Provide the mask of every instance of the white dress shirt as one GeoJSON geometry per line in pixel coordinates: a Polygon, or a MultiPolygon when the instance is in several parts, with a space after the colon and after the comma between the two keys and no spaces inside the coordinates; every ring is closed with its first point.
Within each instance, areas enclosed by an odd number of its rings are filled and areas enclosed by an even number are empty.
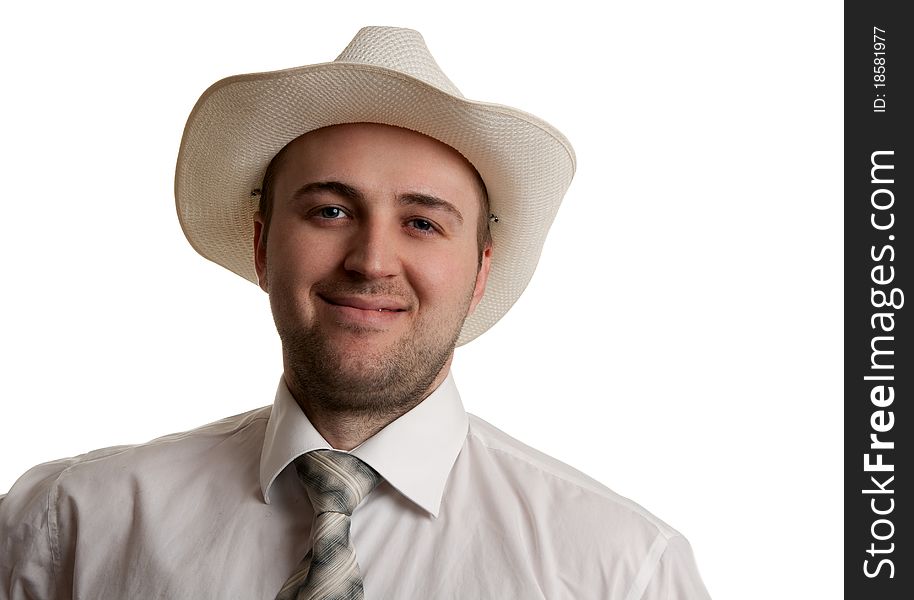
{"type": "MultiPolygon", "coordinates": [[[[331,447],[313,427],[281,381],[274,404],[187,432],[163,437],[146,444],[105,449],[35,467],[26,473],[0,501],[0,598],[25,599],[272,599],[309,549],[312,508],[291,464],[302,452],[331,447]]],[[[570,467],[528,447],[476,417],[466,413],[450,374],[438,389],[417,406],[351,451],[381,474],[385,480],[353,511],[351,534],[363,578],[366,599],[589,598],[629,600],[695,600],[708,598],[686,539],[644,509],[570,467]]]]}

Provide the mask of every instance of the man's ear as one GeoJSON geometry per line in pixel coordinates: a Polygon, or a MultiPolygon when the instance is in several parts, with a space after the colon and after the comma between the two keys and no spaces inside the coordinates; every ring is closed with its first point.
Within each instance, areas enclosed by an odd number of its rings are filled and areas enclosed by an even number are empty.
{"type": "Polygon", "coordinates": [[[467,315],[472,314],[476,307],[483,297],[487,282],[491,266],[492,250],[492,244],[488,243],[482,253],[481,262],[477,275],[473,294],[470,306],[467,315]]]}
{"type": "Polygon", "coordinates": [[[265,243],[263,243],[264,223],[262,214],[259,211],[254,214],[254,227],[253,244],[255,268],[259,285],[265,292],[269,292],[267,280],[267,273],[266,250],[265,243]]]}

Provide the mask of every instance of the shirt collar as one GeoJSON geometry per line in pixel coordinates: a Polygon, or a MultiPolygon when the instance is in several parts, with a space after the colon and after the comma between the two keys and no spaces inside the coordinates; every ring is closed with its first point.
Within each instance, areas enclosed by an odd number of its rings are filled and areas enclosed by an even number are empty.
{"type": "MultiPolygon", "coordinates": [[[[446,379],[427,397],[414,408],[389,424],[350,452],[379,472],[395,489],[437,518],[445,485],[451,469],[465,441],[468,429],[468,419],[452,376],[449,372],[446,379]]],[[[295,458],[312,450],[333,448],[316,429],[298,405],[281,377],[266,431],[260,466],[260,482],[265,502],[270,503],[270,490],[276,478],[295,458]]]]}

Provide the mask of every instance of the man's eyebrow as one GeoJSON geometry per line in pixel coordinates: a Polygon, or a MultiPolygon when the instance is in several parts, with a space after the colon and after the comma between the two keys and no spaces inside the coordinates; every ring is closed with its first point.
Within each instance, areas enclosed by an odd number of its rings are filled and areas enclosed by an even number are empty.
{"type": "Polygon", "coordinates": [[[401,206],[416,205],[442,210],[451,214],[462,225],[463,219],[462,215],[454,205],[438,197],[426,194],[416,193],[410,193],[399,196],[399,202],[401,206]]]}
{"type": "Polygon", "coordinates": [[[310,193],[323,192],[327,192],[355,201],[360,201],[364,198],[360,191],[353,187],[338,181],[319,181],[306,184],[297,190],[291,197],[296,200],[310,193]]]}

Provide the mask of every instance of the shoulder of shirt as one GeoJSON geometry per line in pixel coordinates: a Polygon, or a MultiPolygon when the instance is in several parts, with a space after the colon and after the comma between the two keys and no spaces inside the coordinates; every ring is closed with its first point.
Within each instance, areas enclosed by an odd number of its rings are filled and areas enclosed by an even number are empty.
{"type": "Polygon", "coordinates": [[[521,442],[477,416],[468,413],[469,421],[468,437],[508,460],[523,463],[541,473],[544,479],[550,479],[559,484],[576,489],[593,500],[592,506],[601,505],[606,509],[615,512],[626,512],[635,520],[655,529],[658,535],[668,540],[674,537],[681,537],[680,533],[637,503],[618,494],[599,482],[578,470],[552,457],[521,442]]]}
{"type": "Polygon", "coordinates": [[[98,449],[76,456],[37,465],[23,475],[10,492],[11,495],[17,486],[30,480],[53,485],[59,484],[63,479],[95,472],[100,469],[105,471],[120,468],[138,472],[145,461],[164,462],[178,456],[185,458],[206,450],[229,439],[255,429],[261,432],[265,429],[272,407],[266,406],[216,421],[187,431],[169,434],[140,444],[124,445],[98,449]]]}

